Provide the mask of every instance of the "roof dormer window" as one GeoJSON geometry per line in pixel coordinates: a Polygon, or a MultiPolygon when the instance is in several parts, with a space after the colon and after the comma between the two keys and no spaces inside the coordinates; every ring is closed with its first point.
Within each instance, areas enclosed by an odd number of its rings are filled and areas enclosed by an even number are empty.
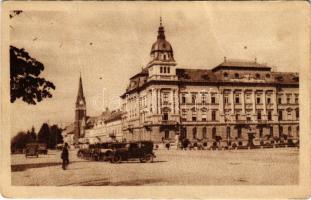
{"type": "Polygon", "coordinates": [[[283,77],[282,76],[278,76],[275,78],[279,81],[283,81],[283,77]]]}
{"type": "Polygon", "coordinates": [[[299,78],[300,77],[296,76],[294,78],[293,76],[293,80],[296,82],[299,82],[299,78]]]}

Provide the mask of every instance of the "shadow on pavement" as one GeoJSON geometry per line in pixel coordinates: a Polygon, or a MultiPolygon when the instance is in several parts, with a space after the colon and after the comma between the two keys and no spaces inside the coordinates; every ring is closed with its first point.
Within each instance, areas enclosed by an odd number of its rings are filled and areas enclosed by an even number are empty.
{"type": "Polygon", "coordinates": [[[61,165],[61,163],[60,162],[54,163],[37,163],[25,164],[11,165],[11,172],[25,171],[26,169],[35,168],[49,167],[52,166],[61,165]]]}
{"type": "Polygon", "coordinates": [[[142,185],[156,183],[163,182],[163,180],[161,179],[142,179],[130,180],[114,182],[109,182],[109,180],[107,179],[94,179],[96,180],[92,180],[75,183],[71,183],[63,185],[59,185],[62,186],[101,186],[140,186],[142,185]]]}
{"type": "Polygon", "coordinates": [[[159,163],[166,162],[168,161],[161,160],[157,161],[159,160],[147,163],[142,163],[139,161],[135,161],[137,160],[133,161],[123,161],[119,163],[110,163],[113,164],[135,164],[139,163],[140,164],[150,164],[159,163]]]}
{"type": "MultiPolygon", "coordinates": [[[[40,168],[54,166],[60,165],[59,166],[63,163],[61,161],[59,162],[42,163],[37,163],[23,164],[11,165],[11,172],[17,172],[24,171],[28,169],[35,168],[40,168]]],[[[80,162],[84,162],[82,161],[70,161],[69,165],[73,163],[80,162]]]]}

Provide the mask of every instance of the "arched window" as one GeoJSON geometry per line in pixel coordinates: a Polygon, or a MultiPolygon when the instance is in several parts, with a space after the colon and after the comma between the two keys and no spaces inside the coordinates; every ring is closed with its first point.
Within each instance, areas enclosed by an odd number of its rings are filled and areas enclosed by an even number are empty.
{"type": "Polygon", "coordinates": [[[279,128],[279,136],[282,137],[283,135],[283,127],[281,125],[279,128]]]}
{"type": "Polygon", "coordinates": [[[212,121],[215,121],[216,119],[216,111],[213,110],[212,113],[212,121]]]}
{"type": "Polygon", "coordinates": [[[193,139],[197,139],[197,128],[195,126],[192,130],[193,135],[193,139]]]}
{"type": "Polygon", "coordinates": [[[227,127],[226,131],[227,135],[228,140],[231,136],[231,131],[230,127],[227,127]]]}
{"type": "Polygon", "coordinates": [[[215,139],[216,137],[216,127],[213,127],[212,130],[212,139],[215,139]]]}
{"type": "Polygon", "coordinates": [[[274,136],[273,135],[273,127],[270,127],[270,137],[274,136]]]}
{"type": "Polygon", "coordinates": [[[169,139],[169,130],[165,130],[165,139],[169,139]]]}
{"type": "Polygon", "coordinates": [[[207,138],[207,128],[205,127],[203,127],[202,132],[204,140],[205,139],[207,138]]]}
{"type": "Polygon", "coordinates": [[[239,74],[237,73],[234,74],[235,78],[239,78],[239,74]]]}
{"type": "Polygon", "coordinates": [[[163,55],[164,60],[166,60],[166,55],[163,55]]]}
{"type": "Polygon", "coordinates": [[[292,130],[290,125],[288,128],[288,136],[292,136],[292,132],[291,134],[292,130]]]}
{"type": "Polygon", "coordinates": [[[260,78],[260,74],[256,73],[258,74],[255,75],[257,80],[258,79],[260,78]]]}
{"type": "Polygon", "coordinates": [[[224,74],[225,79],[226,78],[228,77],[228,73],[226,71],[224,74]]]}
{"type": "Polygon", "coordinates": [[[270,78],[270,74],[266,74],[266,78],[270,78]]]}
{"type": "Polygon", "coordinates": [[[262,138],[263,136],[263,128],[261,126],[259,129],[259,137],[262,138]]]}

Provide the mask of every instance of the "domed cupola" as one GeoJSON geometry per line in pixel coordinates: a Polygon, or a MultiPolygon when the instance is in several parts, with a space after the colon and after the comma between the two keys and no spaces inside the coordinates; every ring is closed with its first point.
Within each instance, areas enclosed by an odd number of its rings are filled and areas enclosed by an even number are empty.
{"type": "Polygon", "coordinates": [[[177,80],[176,71],[176,66],[177,64],[174,59],[173,50],[171,44],[165,39],[164,28],[162,25],[162,21],[160,17],[160,25],[158,31],[157,41],[152,45],[151,52],[150,51],[151,61],[147,64],[148,72],[148,80],[177,80]]]}
{"type": "Polygon", "coordinates": [[[154,61],[171,62],[175,62],[174,58],[173,51],[171,44],[165,39],[164,27],[162,25],[162,20],[160,17],[160,27],[159,25],[157,40],[152,46],[150,54],[151,58],[151,62],[154,61]]]}

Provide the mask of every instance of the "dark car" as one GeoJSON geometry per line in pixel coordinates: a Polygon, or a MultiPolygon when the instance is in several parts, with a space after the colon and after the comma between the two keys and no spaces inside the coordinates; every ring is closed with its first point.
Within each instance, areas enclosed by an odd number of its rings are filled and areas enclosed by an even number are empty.
{"type": "Polygon", "coordinates": [[[39,155],[38,149],[39,145],[36,143],[29,143],[26,145],[25,152],[25,157],[28,158],[26,157],[31,156],[38,157],[39,155]]]}
{"type": "Polygon", "coordinates": [[[90,160],[101,161],[108,161],[110,160],[112,156],[112,152],[116,149],[125,147],[126,143],[112,142],[103,142],[105,143],[100,143],[88,145],[87,147],[83,147],[79,149],[77,154],[78,156],[78,157],[90,160]]]}
{"type": "Polygon", "coordinates": [[[110,160],[114,163],[119,163],[122,161],[126,161],[135,159],[139,159],[141,163],[149,162],[153,162],[153,159],[155,156],[153,152],[153,142],[149,141],[141,141],[137,142],[124,143],[125,145],[124,147],[116,148],[113,151],[111,155],[112,156],[110,160]]]}
{"type": "Polygon", "coordinates": [[[38,143],[38,153],[41,154],[47,154],[48,153],[47,144],[43,143],[38,143]]]}

